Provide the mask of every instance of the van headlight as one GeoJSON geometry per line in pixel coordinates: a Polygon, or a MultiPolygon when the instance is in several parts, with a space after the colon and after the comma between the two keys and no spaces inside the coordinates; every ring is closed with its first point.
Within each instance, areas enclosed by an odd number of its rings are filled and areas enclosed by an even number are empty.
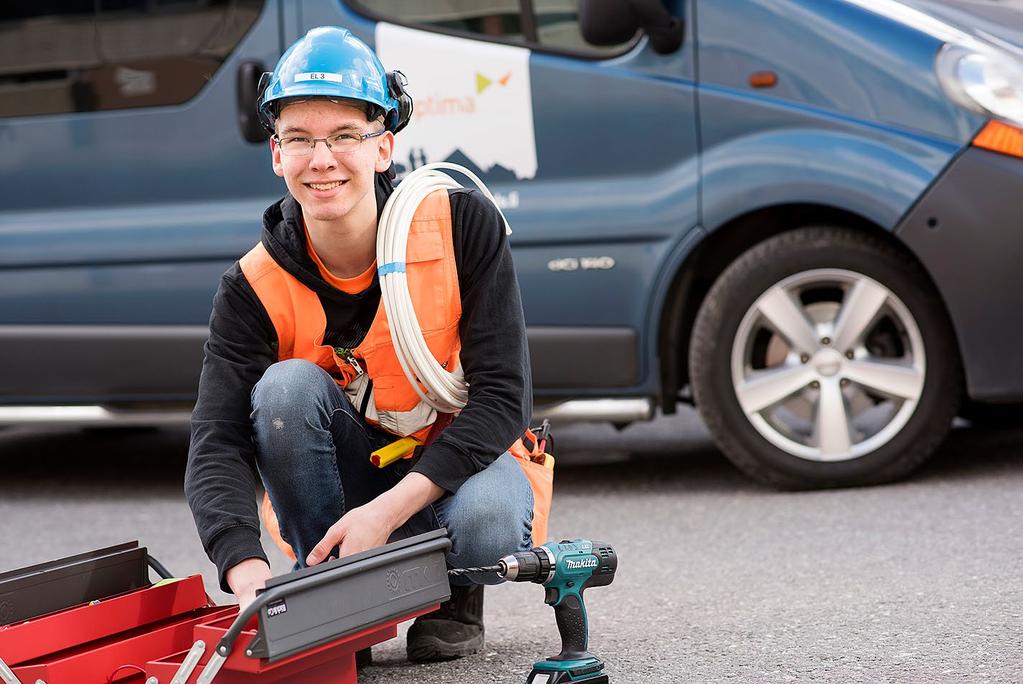
{"type": "Polygon", "coordinates": [[[984,46],[977,47],[954,44],[946,44],[939,52],[936,63],[939,80],[950,97],[959,104],[973,111],[1002,119],[1023,126],[1023,61],[997,49],[984,46]]]}

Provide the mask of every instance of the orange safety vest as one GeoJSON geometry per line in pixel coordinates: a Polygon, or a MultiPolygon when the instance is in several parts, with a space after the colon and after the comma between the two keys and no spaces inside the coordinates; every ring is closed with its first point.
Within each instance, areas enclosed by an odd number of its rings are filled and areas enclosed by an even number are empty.
{"type": "MultiPolygon", "coordinates": [[[[278,337],[278,361],[296,358],[311,361],[332,375],[357,408],[367,404],[365,420],[397,435],[425,440],[439,414],[419,397],[404,374],[391,339],[385,308],[382,300],[364,340],[343,359],[334,348],[323,343],[327,318],[317,294],[278,264],[260,243],[239,260],[241,270],[269,315],[278,337]],[[364,393],[371,392],[368,403],[364,393]]],[[[413,306],[427,345],[439,363],[449,370],[457,367],[460,344],[458,329],[461,312],[461,300],[453,245],[450,203],[446,190],[437,190],[425,198],[415,213],[409,231],[406,255],[406,275],[413,306]]],[[[534,496],[533,540],[536,545],[545,542],[553,485],[553,470],[531,459],[539,456],[526,448],[520,438],[509,449],[528,477],[534,496]]],[[[292,559],[295,553],[280,535],[279,526],[268,497],[263,495],[262,517],[274,541],[292,559]]]]}

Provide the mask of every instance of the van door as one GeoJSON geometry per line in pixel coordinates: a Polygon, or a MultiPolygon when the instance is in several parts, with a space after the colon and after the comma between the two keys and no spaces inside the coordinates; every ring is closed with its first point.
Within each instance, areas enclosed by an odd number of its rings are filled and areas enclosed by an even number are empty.
{"type": "Polygon", "coordinates": [[[212,298],[221,273],[259,239],[262,211],[284,191],[270,167],[268,148],[249,118],[260,71],[272,67],[281,51],[278,0],[94,0],[58,3],[17,0],[6,3],[0,26],[0,182],[4,194],[0,216],[0,403],[194,400],[212,298]]]}
{"type": "MultiPolygon", "coordinates": [[[[453,3],[447,0],[349,0],[343,3],[305,2],[301,7],[304,29],[323,24],[343,25],[374,45],[386,68],[404,71],[416,106],[410,126],[396,137],[399,172],[433,161],[454,161],[480,174],[503,206],[514,232],[511,238],[529,330],[535,386],[539,395],[632,394],[657,386],[651,363],[657,319],[653,303],[671,251],[697,224],[697,145],[694,91],[693,31],[688,30],[681,49],[669,55],[657,54],[640,34],[618,45],[597,48],[582,40],[575,0],[476,0],[453,3]]],[[[686,8],[679,2],[670,4],[677,17],[686,8]]]]}

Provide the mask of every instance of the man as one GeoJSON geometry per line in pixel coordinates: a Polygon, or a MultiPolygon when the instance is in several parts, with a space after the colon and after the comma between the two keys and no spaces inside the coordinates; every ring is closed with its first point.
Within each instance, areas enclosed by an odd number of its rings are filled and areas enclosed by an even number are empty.
{"type": "MultiPolygon", "coordinates": [[[[530,374],[519,293],[502,219],[494,206],[478,192],[462,189],[432,194],[418,210],[407,253],[409,285],[425,335],[446,334],[442,359],[461,364],[469,387],[469,402],[444,430],[434,430],[437,414],[419,402],[405,377],[393,372],[394,360],[375,264],[377,221],[392,188],[390,172],[395,133],[406,124],[412,105],[397,73],[387,74],[373,51],[343,28],[323,27],[311,31],[283,54],[260,100],[260,114],[274,134],[271,143],[273,171],[284,179],[289,194],[264,212],[261,243],[225,273],[215,296],[192,430],[185,489],[203,545],[220,572],[221,586],[247,605],[272,574],[259,538],[254,469],[263,481],[285,549],[293,550],[297,568],[376,547],[395,538],[446,526],[453,544],[447,561],[453,568],[491,564],[502,555],[530,547],[534,498],[523,469],[507,451],[523,432],[531,413],[530,374]],[[369,463],[370,452],[409,433],[436,438],[410,459],[379,470],[369,463]]],[[[500,581],[495,574],[452,580],[452,597],[438,612],[418,618],[409,631],[407,651],[411,660],[447,659],[473,653],[483,647],[482,584],[500,581]]]]}

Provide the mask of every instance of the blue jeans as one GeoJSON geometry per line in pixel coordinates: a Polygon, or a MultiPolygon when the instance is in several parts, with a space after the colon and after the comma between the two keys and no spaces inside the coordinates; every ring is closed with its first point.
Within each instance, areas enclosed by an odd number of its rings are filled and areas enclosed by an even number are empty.
{"type": "MultiPolygon", "coordinates": [[[[349,509],[366,504],[395,485],[409,472],[410,464],[406,459],[379,470],[368,461],[372,451],[395,440],[395,436],[365,423],[342,390],[326,372],[309,361],[294,359],[273,364],[252,390],[252,422],[255,434],[257,467],[277,516],[283,538],[294,548],[298,567],[304,567],[304,559],[329,528],[349,509]]],[[[487,468],[471,477],[453,494],[449,493],[417,513],[394,533],[393,540],[445,527],[453,544],[446,560],[451,568],[493,565],[501,556],[531,547],[533,494],[525,475],[509,453],[504,453],[487,468]]],[[[452,579],[452,584],[497,583],[501,580],[494,572],[452,579]]]]}

